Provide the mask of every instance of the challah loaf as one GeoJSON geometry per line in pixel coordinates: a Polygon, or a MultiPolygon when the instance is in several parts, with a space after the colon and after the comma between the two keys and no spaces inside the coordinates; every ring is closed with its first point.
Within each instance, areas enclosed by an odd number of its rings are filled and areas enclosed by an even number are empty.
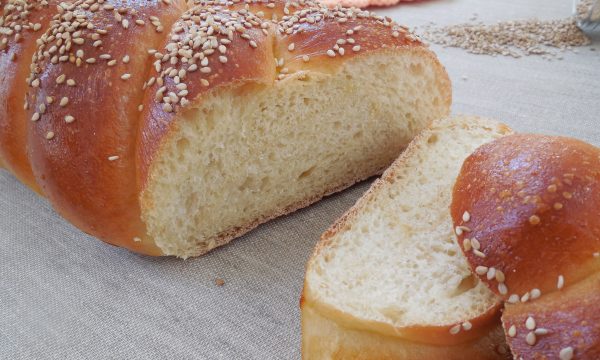
{"type": "Polygon", "coordinates": [[[189,4],[179,0],[144,1],[80,0],[70,3],[10,0],[4,8],[0,34],[0,71],[5,74],[0,87],[0,155],[5,166],[21,180],[47,197],[59,213],[83,230],[109,243],[149,255],[197,256],[240,235],[267,220],[305,206],[328,194],[383,171],[417,132],[434,119],[448,114],[451,99],[449,78],[433,54],[404,28],[369,12],[338,7],[330,10],[311,2],[257,1],[189,4]]]}
{"type": "Polygon", "coordinates": [[[357,203],[354,207],[325,233],[308,263],[302,301],[302,350],[304,359],[504,359],[508,354],[499,321],[501,300],[473,275],[455,242],[449,208],[453,183],[465,158],[480,145],[510,133],[510,129],[498,123],[473,117],[461,117],[438,121],[418,136],[398,159],[357,203]]]}
{"type": "Polygon", "coordinates": [[[454,225],[463,251],[472,269],[489,288],[506,301],[502,320],[508,343],[516,359],[600,359],[600,149],[580,141],[568,138],[537,135],[511,135],[482,146],[466,159],[454,188],[451,211],[454,225]]]}

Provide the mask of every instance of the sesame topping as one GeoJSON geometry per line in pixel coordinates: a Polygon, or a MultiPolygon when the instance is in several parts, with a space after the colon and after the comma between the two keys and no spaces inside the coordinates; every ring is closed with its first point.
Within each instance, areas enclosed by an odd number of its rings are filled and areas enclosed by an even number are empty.
{"type": "Polygon", "coordinates": [[[482,252],[478,250],[474,249],[473,248],[473,253],[477,256],[481,258],[485,258],[487,256],[482,252]]]}
{"type": "Polygon", "coordinates": [[[488,267],[484,266],[477,266],[475,270],[475,272],[479,275],[485,275],[488,271],[488,267]]]}
{"type": "Polygon", "coordinates": [[[462,220],[465,222],[469,222],[471,218],[470,213],[467,211],[465,211],[462,216],[462,220]]]}
{"type": "Polygon", "coordinates": [[[534,330],[536,327],[536,323],[533,317],[529,316],[526,320],[525,325],[528,330],[534,330]]]}
{"type": "Polygon", "coordinates": [[[449,334],[455,335],[459,333],[461,329],[461,323],[450,328],[449,332],[451,333],[449,334]]]}
{"type": "Polygon", "coordinates": [[[464,250],[468,252],[469,251],[472,249],[472,244],[470,239],[466,238],[463,241],[463,246],[464,250]]]}
{"type": "Polygon", "coordinates": [[[475,238],[470,239],[471,245],[475,250],[479,250],[481,249],[481,245],[479,241],[475,238]]]}
{"type": "Polygon", "coordinates": [[[134,237],[133,240],[135,242],[141,242],[142,240],[142,239],[138,237],[134,237]]]}
{"type": "Polygon", "coordinates": [[[53,139],[55,135],[54,132],[50,131],[48,132],[47,132],[45,137],[46,137],[47,140],[49,140],[53,139]]]}
{"type": "Polygon", "coordinates": [[[518,303],[519,301],[520,300],[518,295],[517,294],[514,294],[510,295],[510,296],[507,301],[512,304],[518,303]]]}
{"type": "Polygon", "coordinates": [[[534,331],[535,334],[539,336],[544,335],[546,335],[550,333],[551,332],[547,329],[543,328],[536,328],[534,331]]]}
{"type": "Polygon", "coordinates": [[[61,107],[65,107],[69,103],[69,99],[68,97],[64,97],[60,100],[59,104],[61,107]]]}
{"type": "Polygon", "coordinates": [[[521,298],[521,302],[524,302],[522,303],[529,301],[530,297],[530,293],[528,292],[526,292],[521,298]]]}
{"type": "Polygon", "coordinates": [[[512,325],[508,330],[508,336],[513,337],[515,337],[517,333],[517,330],[515,325],[512,325]]]}
{"type": "Polygon", "coordinates": [[[571,347],[566,347],[562,349],[561,349],[559,353],[559,356],[560,360],[569,360],[573,359],[574,353],[574,349],[571,347]]]}
{"type": "Polygon", "coordinates": [[[557,289],[559,289],[559,290],[563,288],[564,284],[564,279],[563,275],[559,275],[558,277],[557,284],[557,289]]]}
{"type": "Polygon", "coordinates": [[[466,322],[462,323],[462,328],[466,331],[468,331],[472,329],[472,323],[468,321],[464,321],[466,322]]]}
{"type": "Polygon", "coordinates": [[[531,298],[532,300],[535,299],[539,298],[541,295],[541,290],[535,288],[530,291],[531,298]]]}
{"type": "Polygon", "coordinates": [[[66,123],[72,123],[76,120],[75,119],[74,117],[70,115],[66,115],[64,119],[66,123]]]}
{"type": "Polygon", "coordinates": [[[126,73],[122,75],[121,78],[123,80],[127,80],[131,78],[131,74],[127,73],[126,73]]]}
{"type": "Polygon", "coordinates": [[[529,223],[532,225],[537,225],[539,224],[541,220],[540,219],[537,215],[532,215],[529,219],[529,223]]]}
{"type": "Polygon", "coordinates": [[[525,339],[527,344],[531,346],[535,345],[537,340],[536,337],[535,333],[531,331],[527,334],[525,339]]]}
{"type": "Polygon", "coordinates": [[[35,121],[34,122],[39,120],[40,118],[40,113],[36,112],[32,115],[31,121],[35,121]]]}
{"type": "Polygon", "coordinates": [[[503,283],[499,283],[497,289],[498,287],[498,292],[503,295],[506,295],[508,293],[508,289],[507,286],[503,283]]]}
{"type": "Polygon", "coordinates": [[[111,156],[109,156],[108,159],[110,161],[115,161],[119,159],[119,156],[115,155],[111,156]]]}

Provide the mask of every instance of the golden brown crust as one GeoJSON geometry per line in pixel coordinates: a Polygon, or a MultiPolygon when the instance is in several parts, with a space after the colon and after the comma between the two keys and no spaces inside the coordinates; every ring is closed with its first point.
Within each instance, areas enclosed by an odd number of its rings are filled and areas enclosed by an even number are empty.
{"type": "MultiPolygon", "coordinates": [[[[466,160],[455,184],[451,212],[455,226],[467,226],[463,231],[459,230],[459,242],[474,271],[480,266],[502,271],[504,283],[507,289],[504,298],[508,298],[512,293],[521,296],[533,289],[539,289],[542,294],[557,290],[558,276],[563,276],[567,283],[573,283],[600,269],[600,262],[592,255],[600,250],[600,149],[580,141],[569,138],[519,134],[506,137],[480,147],[466,160]],[[484,257],[478,256],[473,249],[465,252],[464,239],[477,239],[484,257]],[[462,219],[466,211],[469,215],[469,222],[462,219]]],[[[499,281],[495,278],[489,281],[481,269],[479,276],[494,292],[499,293],[499,281]]]]}
{"type": "Polygon", "coordinates": [[[510,359],[510,354],[504,341],[502,330],[497,321],[491,327],[474,340],[452,345],[431,345],[383,334],[367,329],[359,329],[346,326],[337,319],[325,315],[306,301],[301,301],[302,337],[302,358],[306,360],[321,359],[390,359],[405,360],[414,359],[433,360],[442,359],[446,360],[471,359],[485,360],[500,359],[510,359]]]}
{"type": "Polygon", "coordinates": [[[12,0],[6,3],[6,8],[0,18],[0,75],[0,129],[0,156],[3,160],[4,166],[14,174],[17,178],[35,191],[40,192],[32,172],[26,150],[28,118],[23,102],[27,88],[25,80],[29,73],[30,60],[36,48],[36,41],[57,11],[56,6],[61,2],[57,0],[44,0],[20,1],[12,0]]]}
{"type": "Polygon", "coordinates": [[[507,336],[507,340],[516,358],[521,357],[525,359],[558,359],[561,352],[568,353],[568,348],[572,349],[573,359],[600,359],[600,273],[597,273],[563,290],[542,296],[539,300],[527,303],[507,304],[502,319],[504,328],[507,333],[514,326],[515,336],[507,336]],[[527,343],[528,334],[537,332],[534,347],[527,343]],[[535,330],[526,328],[526,321],[530,316],[535,323],[535,330]]]}
{"type": "Polygon", "coordinates": [[[154,1],[131,1],[84,2],[79,1],[64,11],[42,38],[34,60],[34,72],[29,80],[30,88],[30,118],[36,117],[40,120],[30,122],[29,137],[30,157],[38,183],[60,213],[84,231],[108,242],[142,253],[157,255],[161,253],[152,242],[144,241],[145,229],[141,222],[136,181],[135,144],[139,116],[138,107],[142,101],[142,87],[151,59],[145,52],[159,43],[163,36],[159,27],[169,27],[181,13],[181,7],[154,1]],[[43,104],[47,109],[42,115],[38,110],[43,104]]]}

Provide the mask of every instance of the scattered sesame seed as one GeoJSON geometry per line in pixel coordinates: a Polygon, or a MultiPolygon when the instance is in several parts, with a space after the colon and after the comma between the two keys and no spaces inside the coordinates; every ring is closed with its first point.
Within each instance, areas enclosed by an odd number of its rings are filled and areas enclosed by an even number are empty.
{"type": "Polygon", "coordinates": [[[529,219],[529,223],[532,225],[537,225],[539,224],[541,220],[540,219],[537,215],[532,215],[529,219]]]}
{"type": "Polygon", "coordinates": [[[541,295],[541,290],[539,289],[535,288],[530,291],[531,300],[532,299],[536,299],[540,297],[541,295]]]}
{"type": "Polygon", "coordinates": [[[35,112],[32,116],[31,121],[35,121],[34,122],[39,120],[40,118],[40,114],[37,112],[35,112]]]}
{"type": "Polygon", "coordinates": [[[547,191],[553,193],[557,191],[557,186],[554,184],[552,184],[547,187],[547,191]]]}
{"type": "Polygon", "coordinates": [[[508,293],[508,289],[505,283],[499,283],[497,288],[498,288],[499,293],[502,295],[506,295],[508,293]]]}
{"type": "Polygon", "coordinates": [[[496,271],[494,267],[490,267],[488,270],[487,275],[487,280],[492,280],[495,276],[496,271]]]}
{"type": "Polygon", "coordinates": [[[518,295],[517,294],[514,294],[510,295],[510,296],[507,301],[512,304],[518,303],[519,301],[520,300],[518,295]]]}
{"type": "Polygon", "coordinates": [[[573,359],[574,353],[574,349],[571,347],[566,347],[562,349],[561,349],[559,353],[559,356],[560,360],[569,360],[573,359]]]}
{"type": "Polygon", "coordinates": [[[515,337],[517,333],[517,330],[515,325],[512,325],[508,330],[508,332],[507,332],[510,337],[515,337]]]}
{"type": "Polygon", "coordinates": [[[65,74],[63,74],[59,75],[56,79],[56,83],[58,84],[61,84],[65,82],[66,76],[65,74]]]}
{"type": "Polygon", "coordinates": [[[555,202],[557,203],[554,203],[553,208],[556,210],[561,210],[563,208],[563,204],[559,202],[555,202]]]}
{"type": "Polygon", "coordinates": [[[333,57],[332,58],[336,56],[336,54],[333,50],[329,49],[329,51],[328,49],[326,53],[329,57],[333,57]]]}
{"type": "Polygon", "coordinates": [[[478,250],[473,249],[473,253],[477,256],[481,258],[485,258],[486,256],[485,254],[478,250]]]}
{"type": "Polygon", "coordinates": [[[139,112],[143,111],[144,107],[144,105],[140,105],[142,104],[138,105],[138,108],[137,108],[139,112]]]}
{"type": "Polygon", "coordinates": [[[304,55],[303,54],[302,59],[304,62],[308,62],[310,59],[308,55],[304,55]]]}
{"type": "Polygon", "coordinates": [[[71,79],[69,79],[66,81],[67,85],[72,87],[76,85],[76,84],[75,80],[71,79]]]}
{"type": "Polygon", "coordinates": [[[465,222],[469,222],[471,218],[470,213],[467,211],[465,211],[462,216],[462,220],[465,222]]]}
{"type": "Polygon", "coordinates": [[[495,276],[496,280],[497,281],[501,283],[505,282],[505,277],[504,273],[500,270],[496,270],[495,276]]]}
{"type": "Polygon", "coordinates": [[[572,198],[572,194],[569,192],[563,192],[563,194],[562,194],[565,199],[570,199],[572,198]]]}
{"type": "Polygon", "coordinates": [[[464,321],[466,322],[462,323],[462,328],[467,331],[471,329],[472,327],[472,323],[468,322],[470,321],[464,321]]]}
{"type": "Polygon", "coordinates": [[[114,161],[119,159],[119,156],[113,155],[114,156],[109,156],[108,159],[110,161],[114,161]]]}
{"type": "Polygon", "coordinates": [[[61,107],[65,107],[69,102],[69,98],[68,97],[64,97],[60,100],[59,104],[61,107]]]}
{"type": "Polygon", "coordinates": [[[530,293],[528,292],[526,292],[521,298],[521,302],[526,302],[528,301],[530,297],[530,293]]]}
{"type": "Polygon", "coordinates": [[[526,336],[526,343],[531,346],[535,345],[536,341],[536,336],[534,332],[529,332],[526,336]]]}
{"type": "Polygon", "coordinates": [[[525,325],[528,330],[534,330],[536,327],[536,323],[533,317],[529,316],[526,320],[525,325]]]}
{"type": "Polygon", "coordinates": [[[292,50],[293,52],[295,48],[295,44],[294,43],[290,43],[288,46],[288,51],[292,52],[292,50]]]}
{"type": "Polygon", "coordinates": [[[564,279],[563,275],[559,275],[558,278],[557,285],[557,289],[562,289],[564,285],[564,279]]]}
{"type": "Polygon", "coordinates": [[[451,335],[455,335],[458,334],[461,329],[461,324],[459,324],[452,327],[451,327],[449,331],[451,335]]]}
{"type": "Polygon", "coordinates": [[[361,50],[361,46],[360,45],[356,45],[352,47],[352,50],[355,52],[359,52],[361,50]]]}
{"type": "Polygon", "coordinates": [[[593,255],[593,257],[600,257],[600,252],[594,252],[593,255]]]}
{"type": "Polygon", "coordinates": [[[543,328],[538,328],[534,330],[534,333],[537,335],[546,335],[550,333],[551,332],[547,329],[543,328]]]}
{"type": "Polygon", "coordinates": [[[133,240],[135,242],[141,242],[142,240],[142,239],[138,237],[134,237],[133,240]]]}
{"type": "Polygon", "coordinates": [[[475,270],[475,272],[479,275],[485,275],[488,271],[488,267],[484,266],[477,266],[475,270]]]}
{"type": "Polygon", "coordinates": [[[71,123],[75,121],[75,118],[74,117],[70,115],[66,115],[64,119],[66,123],[71,123]]]}
{"type": "MultiPolygon", "coordinates": [[[[463,231],[461,227],[457,226],[455,229],[455,231],[456,235],[461,236],[463,233],[463,231]]],[[[335,54],[334,55],[335,57],[335,54]]]]}
{"type": "Polygon", "coordinates": [[[131,78],[131,74],[127,73],[125,75],[124,73],[121,77],[122,80],[127,80],[131,78]]]}
{"type": "Polygon", "coordinates": [[[472,244],[470,239],[466,238],[463,241],[463,245],[464,251],[468,252],[469,251],[472,249],[472,244]]]}
{"type": "Polygon", "coordinates": [[[122,62],[126,64],[130,62],[130,58],[129,55],[125,55],[122,60],[122,62]]]}
{"type": "Polygon", "coordinates": [[[49,140],[53,139],[55,135],[54,132],[50,131],[48,132],[47,132],[46,136],[45,136],[47,140],[49,140]]]}
{"type": "Polygon", "coordinates": [[[472,238],[471,240],[471,244],[474,250],[479,250],[481,249],[481,245],[479,241],[475,238],[472,238]]]}
{"type": "Polygon", "coordinates": [[[255,41],[251,40],[250,42],[249,40],[249,45],[253,48],[257,48],[257,43],[255,41]]]}

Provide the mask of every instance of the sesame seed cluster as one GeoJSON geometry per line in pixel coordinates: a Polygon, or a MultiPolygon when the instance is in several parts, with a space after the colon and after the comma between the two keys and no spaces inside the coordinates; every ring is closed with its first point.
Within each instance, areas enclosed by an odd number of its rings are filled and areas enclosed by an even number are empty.
{"type": "MultiPolygon", "coordinates": [[[[18,43],[22,40],[24,32],[37,32],[42,28],[42,24],[38,22],[32,22],[31,16],[32,12],[40,10],[49,6],[47,0],[21,1],[23,0],[14,1],[14,0],[7,3],[4,8],[4,12],[0,20],[0,51],[6,50],[9,46],[9,41],[12,39],[14,43],[18,43]]],[[[11,60],[16,62],[16,52],[11,53],[11,60]]]]}
{"type": "MultiPolygon", "coordinates": [[[[155,58],[153,65],[154,70],[152,75],[145,84],[143,88],[154,87],[154,100],[160,103],[164,112],[170,113],[188,105],[199,91],[193,91],[190,82],[199,83],[207,90],[222,76],[221,72],[228,67],[239,67],[238,63],[232,63],[230,54],[238,52],[235,42],[240,39],[249,48],[256,49],[267,44],[267,37],[277,34],[281,39],[303,33],[311,26],[326,21],[341,25],[351,20],[367,21],[375,26],[383,26],[390,29],[389,36],[395,38],[417,42],[416,38],[409,34],[406,27],[399,26],[389,19],[358,9],[338,7],[334,9],[329,9],[318,3],[304,0],[288,2],[254,1],[206,1],[185,13],[179,22],[175,24],[170,35],[170,40],[162,50],[150,49],[149,54],[155,58]],[[270,10],[271,17],[266,16],[270,10]]],[[[342,57],[346,52],[346,48],[355,53],[362,51],[357,35],[363,29],[363,25],[355,25],[341,31],[340,38],[334,41],[324,55],[329,58],[342,57]]],[[[285,66],[284,56],[275,56],[276,80],[282,80],[290,74],[289,68],[285,66]]],[[[296,44],[291,41],[286,50],[291,54],[297,51],[296,44]]],[[[304,54],[300,57],[305,63],[310,61],[311,56],[304,54]]],[[[138,108],[143,111],[143,105],[138,108]]]]}

